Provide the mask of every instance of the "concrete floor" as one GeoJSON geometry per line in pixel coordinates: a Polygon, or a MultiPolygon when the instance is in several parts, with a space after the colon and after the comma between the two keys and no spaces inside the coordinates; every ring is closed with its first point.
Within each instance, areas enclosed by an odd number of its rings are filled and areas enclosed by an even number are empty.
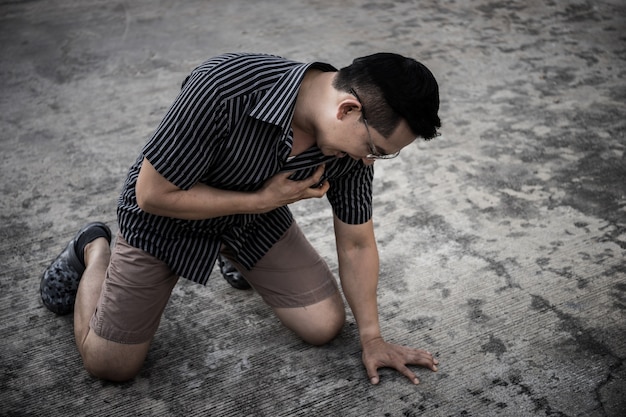
{"type": "MultiPolygon", "coordinates": [[[[37,0],[0,2],[0,176],[0,264],[0,416],[150,415],[163,416],[626,416],[626,5],[622,0],[506,1],[309,1],[37,0]],[[436,352],[441,362],[439,373],[417,370],[422,385],[414,387],[398,373],[383,369],[381,385],[371,387],[361,364],[356,329],[351,315],[340,337],[323,348],[308,347],[284,330],[254,293],[233,290],[215,273],[207,288],[181,281],[174,292],[144,369],[136,380],[121,385],[90,378],[80,366],[69,317],[56,317],[41,306],[38,296],[39,275],[83,223],[98,219],[115,227],[115,201],[127,169],[173,99],[187,72],[207,58],[225,51],[268,52],[303,61],[320,60],[343,66],[355,57],[379,51],[392,51],[415,57],[433,70],[441,84],[443,137],[409,147],[398,160],[376,163],[375,216],[381,257],[380,312],[385,338],[436,352]]],[[[293,211],[310,239],[336,270],[329,208],[325,201],[297,203],[293,211]]]]}

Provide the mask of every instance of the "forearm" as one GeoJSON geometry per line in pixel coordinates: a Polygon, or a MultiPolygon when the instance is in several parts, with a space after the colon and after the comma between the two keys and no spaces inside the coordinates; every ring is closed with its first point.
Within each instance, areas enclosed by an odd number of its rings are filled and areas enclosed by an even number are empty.
{"type": "Polygon", "coordinates": [[[262,213],[272,209],[265,202],[260,192],[251,193],[222,190],[199,183],[187,190],[183,190],[168,181],[158,173],[148,160],[144,158],[137,182],[136,189],[137,201],[140,208],[146,212],[157,215],[189,220],[198,220],[236,214],[262,213]]]}
{"type": "Polygon", "coordinates": [[[136,186],[137,203],[141,209],[149,213],[157,215],[190,220],[197,220],[237,214],[254,214],[265,213],[282,206],[307,198],[321,198],[328,190],[329,186],[328,182],[324,182],[320,187],[311,188],[313,184],[319,183],[325,167],[321,164],[313,175],[305,180],[293,181],[289,179],[290,172],[280,173],[267,180],[257,192],[241,192],[218,189],[199,183],[188,190],[182,190],[159,174],[148,160],[144,158],[139,174],[136,186]]]}
{"type": "Polygon", "coordinates": [[[356,249],[339,255],[339,261],[340,267],[339,272],[344,293],[357,323],[360,339],[362,344],[368,341],[381,336],[379,322],[377,300],[378,268],[379,268],[378,255],[376,249],[356,249]]]}
{"type": "Polygon", "coordinates": [[[379,259],[371,221],[362,225],[346,225],[335,217],[335,229],[337,241],[337,247],[339,266],[339,273],[343,290],[358,326],[361,343],[380,337],[380,330],[378,313],[377,294],[379,263],[379,259]]]}
{"type": "Polygon", "coordinates": [[[250,193],[229,191],[213,188],[203,184],[197,184],[189,190],[174,190],[160,194],[158,198],[145,198],[139,201],[139,205],[142,210],[155,215],[191,220],[197,220],[237,214],[248,214],[265,212],[261,199],[257,193],[250,193]]]}

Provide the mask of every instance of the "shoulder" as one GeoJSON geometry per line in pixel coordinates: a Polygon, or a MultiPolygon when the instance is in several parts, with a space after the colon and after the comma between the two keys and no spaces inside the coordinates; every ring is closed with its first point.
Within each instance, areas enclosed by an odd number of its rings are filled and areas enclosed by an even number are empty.
{"type": "Polygon", "coordinates": [[[228,53],[216,56],[209,59],[194,69],[193,72],[224,73],[229,73],[234,72],[238,74],[250,72],[254,72],[260,69],[266,70],[273,68],[286,68],[300,64],[282,57],[274,55],[254,53],[228,53]]]}
{"type": "Polygon", "coordinates": [[[273,55],[246,53],[229,53],[213,57],[201,64],[192,71],[187,80],[193,80],[206,88],[216,89],[226,96],[266,88],[275,82],[291,69],[303,64],[273,55]]]}

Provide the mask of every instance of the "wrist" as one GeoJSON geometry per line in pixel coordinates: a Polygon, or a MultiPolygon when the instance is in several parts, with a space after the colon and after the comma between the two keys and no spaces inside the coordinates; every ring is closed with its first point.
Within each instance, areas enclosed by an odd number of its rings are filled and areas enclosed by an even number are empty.
{"type": "Polygon", "coordinates": [[[359,331],[359,336],[361,344],[362,345],[364,345],[373,340],[378,339],[382,339],[382,337],[380,331],[378,327],[375,328],[365,329],[359,331]]]}
{"type": "Polygon", "coordinates": [[[250,213],[260,214],[269,212],[274,208],[269,205],[263,189],[258,191],[251,194],[251,198],[250,202],[251,206],[250,209],[250,213]]]}

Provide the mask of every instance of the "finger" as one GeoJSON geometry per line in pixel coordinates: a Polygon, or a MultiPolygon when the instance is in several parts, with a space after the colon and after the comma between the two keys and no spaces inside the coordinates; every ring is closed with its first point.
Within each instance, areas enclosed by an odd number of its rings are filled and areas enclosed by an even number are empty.
{"type": "Polygon", "coordinates": [[[329,190],[330,186],[329,182],[328,181],[324,181],[320,186],[318,189],[320,196],[323,196],[329,190]]]}
{"type": "Polygon", "coordinates": [[[324,196],[329,189],[330,185],[328,181],[325,181],[322,183],[317,187],[310,187],[306,189],[305,190],[305,194],[304,198],[320,198],[324,196]]]}
{"type": "Polygon", "coordinates": [[[438,370],[438,366],[439,362],[436,358],[431,355],[433,354],[428,353],[427,360],[426,364],[424,365],[423,366],[430,369],[435,372],[438,370]]]}
{"type": "Polygon", "coordinates": [[[321,164],[323,165],[318,166],[313,174],[309,179],[310,183],[310,186],[314,187],[318,187],[322,185],[322,177],[324,173],[325,169],[325,164],[321,164]]]}
{"type": "Polygon", "coordinates": [[[373,385],[377,385],[379,383],[380,379],[378,374],[376,365],[370,362],[364,362],[364,363],[368,377],[370,381],[373,385]]]}
{"type": "Polygon", "coordinates": [[[431,353],[423,350],[415,350],[408,359],[407,364],[416,365],[431,369],[431,370],[436,371],[438,370],[437,366],[440,362],[435,358],[433,357],[431,353]]]}
{"type": "Polygon", "coordinates": [[[276,177],[281,177],[285,179],[289,179],[295,172],[296,171],[287,171],[283,172],[278,172],[280,173],[276,174],[276,177]]]}
{"type": "Polygon", "coordinates": [[[415,385],[419,384],[419,380],[415,374],[408,368],[405,366],[400,366],[396,367],[396,369],[410,380],[415,385]]]}

